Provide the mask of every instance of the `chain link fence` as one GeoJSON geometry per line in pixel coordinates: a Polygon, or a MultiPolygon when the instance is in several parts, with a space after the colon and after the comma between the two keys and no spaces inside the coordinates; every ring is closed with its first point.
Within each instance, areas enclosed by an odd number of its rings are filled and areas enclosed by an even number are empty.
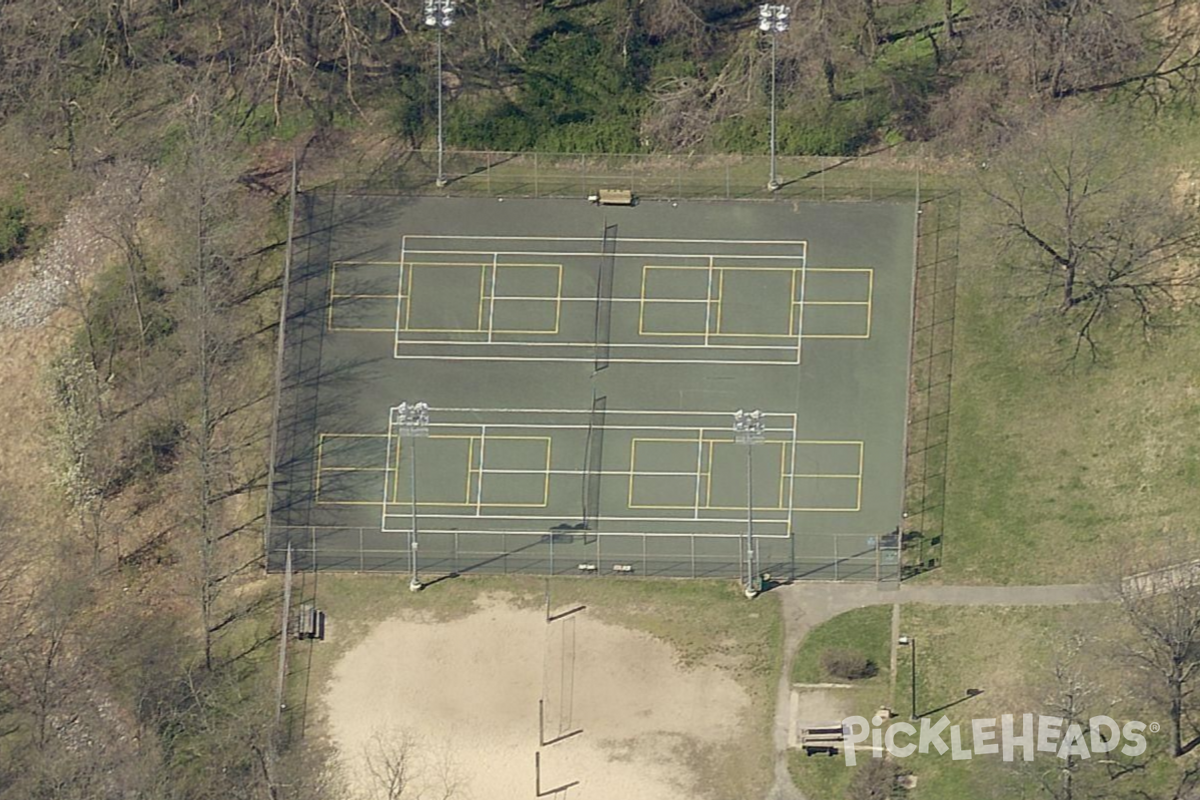
{"type": "Polygon", "coordinates": [[[361,192],[530,197],[587,197],[602,189],[626,189],[643,199],[792,199],[818,202],[912,200],[919,184],[925,196],[936,188],[916,163],[895,159],[816,157],[782,157],[778,159],[779,190],[769,191],[770,161],[767,156],[707,155],[603,155],[485,151],[447,151],[443,162],[447,185],[438,188],[437,151],[411,150],[400,153],[381,167],[333,181],[343,190],[361,192]]]}
{"type": "MultiPolygon", "coordinates": [[[[439,532],[420,535],[418,570],[421,574],[614,575],[623,577],[738,578],[745,575],[745,539],[738,537],[661,536],[647,535],[598,535],[583,533],[497,533],[484,536],[439,532]]],[[[900,574],[895,532],[879,537],[856,534],[801,534],[787,541],[765,537],[756,539],[758,570],[776,580],[896,580],[900,574]]],[[[395,547],[380,547],[378,529],[305,526],[275,527],[267,565],[273,570],[283,569],[289,543],[292,547],[293,568],[299,572],[319,571],[409,573],[411,565],[406,536],[395,536],[395,547]]]]}

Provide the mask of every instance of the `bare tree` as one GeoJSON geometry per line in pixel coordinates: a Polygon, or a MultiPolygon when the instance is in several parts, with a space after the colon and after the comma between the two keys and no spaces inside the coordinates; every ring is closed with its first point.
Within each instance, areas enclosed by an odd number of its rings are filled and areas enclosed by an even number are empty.
{"type": "Polygon", "coordinates": [[[1193,299],[1200,276],[1200,226],[1192,214],[1178,204],[1152,165],[1131,157],[1124,143],[1136,130],[1128,120],[1070,117],[1055,127],[1035,131],[1004,160],[982,173],[982,187],[999,212],[999,239],[1018,278],[1017,293],[1037,303],[1039,313],[1054,315],[1073,333],[1072,358],[1086,345],[1093,358],[1099,355],[1097,339],[1102,322],[1125,323],[1131,315],[1146,336],[1159,323],[1159,317],[1177,303],[1193,299]]]}
{"type": "Polygon", "coordinates": [[[1162,559],[1149,569],[1121,582],[1116,590],[1117,599],[1137,636],[1137,641],[1126,650],[1126,656],[1147,678],[1154,696],[1167,706],[1170,752],[1176,757],[1184,755],[1200,745],[1200,732],[1190,720],[1193,705],[1192,697],[1200,670],[1200,565],[1192,561],[1174,564],[1162,559]]]}
{"type": "Polygon", "coordinates": [[[103,405],[101,398],[104,386],[97,380],[92,362],[80,356],[73,347],[53,362],[50,369],[49,386],[54,413],[52,431],[56,452],[56,466],[55,481],[63,492],[77,520],[81,538],[90,546],[92,573],[99,571],[101,554],[108,526],[108,505],[105,491],[110,478],[113,465],[111,454],[106,451],[106,422],[102,413],[103,405]]]}
{"type": "Polygon", "coordinates": [[[231,481],[230,444],[221,429],[231,409],[228,368],[232,352],[229,316],[233,259],[237,235],[236,168],[230,159],[229,131],[214,115],[217,88],[204,81],[192,87],[182,122],[186,131],[185,154],[174,177],[178,191],[167,209],[176,292],[182,353],[179,361],[181,388],[174,396],[185,407],[179,417],[187,420],[182,449],[185,455],[184,473],[190,480],[191,490],[183,503],[190,536],[186,548],[195,565],[193,573],[202,626],[205,664],[212,667],[214,637],[220,626],[218,598],[231,571],[220,546],[226,532],[223,499],[231,481]]]}
{"type": "Polygon", "coordinates": [[[448,746],[440,749],[427,746],[410,732],[392,728],[376,729],[362,749],[366,777],[363,800],[451,800],[460,795],[462,784],[448,746]]]}

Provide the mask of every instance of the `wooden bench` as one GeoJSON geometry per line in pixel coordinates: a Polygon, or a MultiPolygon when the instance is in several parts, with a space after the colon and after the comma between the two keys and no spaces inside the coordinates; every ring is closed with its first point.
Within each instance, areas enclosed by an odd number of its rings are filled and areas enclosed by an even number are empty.
{"type": "Polygon", "coordinates": [[[594,202],[600,205],[622,205],[631,206],[635,203],[632,191],[628,190],[606,189],[600,189],[598,193],[590,198],[594,202]]]}

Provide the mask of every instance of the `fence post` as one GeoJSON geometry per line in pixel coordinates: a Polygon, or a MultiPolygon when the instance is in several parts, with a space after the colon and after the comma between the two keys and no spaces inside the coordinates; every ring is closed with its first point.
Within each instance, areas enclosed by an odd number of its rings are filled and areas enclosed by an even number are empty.
{"type": "Polygon", "coordinates": [[[364,534],[363,530],[360,526],[359,531],[359,539],[360,561],[360,572],[365,572],[365,559],[363,538],[364,534]]]}
{"type": "Polygon", "coordinates": [[[725,199],[728,200],[730,199],[730,169],[729,164],[730,163],[726,162],[725,167],[725,199]]]}
{"type": "Polygon", "coordinates": [[[581,190],[581,194],[585,196],[587,195],[587,167],[585,154],[581,153],[580,156],[580,170],[581,190]]]}
{"type": "Polygon", "coordinates": [[[534,196],[536,199],[539,195],[539,183],[538,160],[538,155],[536,151],[533,153],[534,191],[534,196]]]}
{"type": "Polygon", "coordinates": [[[488,194],[492,195],[491,170],[491,153],[489,150],[486,154],[486,183],[488,194]]]}
{"type": "Polygon", "coordinates": [[[838,546],[839,536],[836,534],[833,535],[834,553],[834,579],[835,581],[839,580],[839,550],[838,546]]]}
{"type": "Polygon", "coordinates": [[[826,202],[825,179],[826,161],[825,157],[820,157],[818,164],[818,171],[820,178],[820,183],[821,201],[826,202]]]}
{"type": "Polygon", "coordinates": [[[691,575],[692,579],[696,577],[695,547],[695,534],[689,536],[690,544],[690,553],[691,575]]]}

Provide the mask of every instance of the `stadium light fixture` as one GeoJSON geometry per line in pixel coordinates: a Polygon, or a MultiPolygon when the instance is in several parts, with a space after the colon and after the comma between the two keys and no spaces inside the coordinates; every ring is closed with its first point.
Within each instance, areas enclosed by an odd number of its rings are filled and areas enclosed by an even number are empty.
{"type": "Polygon", "coordinates": [[[446,185],[444,169],[443,88],[442,70],[443,58],[442,33],[453,25],[456,0],[425,0],[424,13],[424,24],[437,30],[437,104],[438,126],[437,134],[438,156],[438,170],[436,185],[440,188],[446,185]]]}
{"type": "Polygon", "coordinates": [[[744,594],[749,599],[760,593],[762,586],[756,562],[756,552],[753,529],[752,476],[752,460],[753,446],[762,443],[765,439],[766,426],[765,415],[761,410],[746,411],[739,408],[734,414],[734,427],[735,439],[738,443],[746,445],[747,507],[746,552],[744,582],[744,594]]]}
{"type": "Polygon", "coordinates": [[[790,28],[791,9],[788,5],[762,4],[759,8],[759,30],[771,37],[771,93],[770,116],[770,175],[767,188],[773,192],[781,188],[777,178],[776,159],[776,93],[777,73],[776,42],[777,34],[785,32],[790,28]]]}
{"type": "Polygon", "coordinates": [[[399,436],[410,443],[411,455],[410,473],[411,483],[411,524],[409,536],[410,562],[411,575],[409,587],[411,591],[418,591],[424,587],[418,576],[418,535],[417,512],[417,450],[416,443],[417,439],[428,436],[430,423],[429,406],[426,402],[402,403],[394,409],[393,421],[399,428],[399,436]]]}

